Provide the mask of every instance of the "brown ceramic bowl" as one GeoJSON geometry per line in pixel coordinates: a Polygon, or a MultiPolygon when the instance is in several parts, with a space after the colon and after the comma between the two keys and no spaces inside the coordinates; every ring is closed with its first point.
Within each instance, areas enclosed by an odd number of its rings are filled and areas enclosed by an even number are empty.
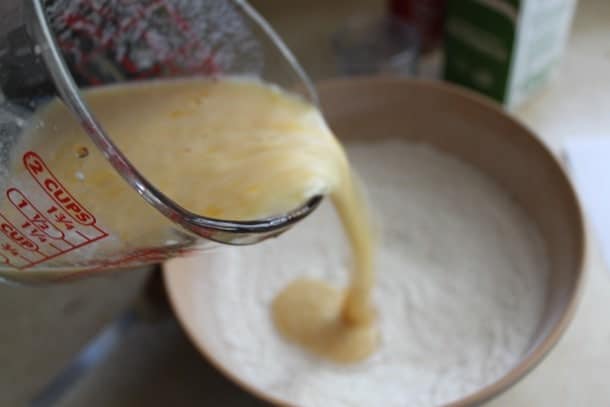
{"type": "MultiPolygon", "coordinates": [[[[549,292],[542,323],[527,352],[518,364],[497,381],[454,403],[455,406],[476,405],[497,395],[518,381],[540,362],[556,343],[570,322],[581,291],[586,250],[586,238],[581,211],[573,189],[559,163],[532,132],[514,120],[494,104],[470,92],[446,84],[389,78],[365,78],[328,81],[319,86],[322,107],[328,121],[339,138],[346,140],[353,138],[378,138],[384,135],[401,136],[413,141],[423,142],[450,153],[472,164],[490,176],[514,198],[537,224],[546,243],[551,269],[549,292]]],[[[286,404],[287,400],[278,400],[249,383],[240,380],[224,365],[216,355],[208,352],[205,327],[194,317],[193,298],[198,294],[192,288],[192,280],[206,272],[196,272],[197,257],[170,261],[165,267],[165,279],[171,301],[181,323],[198,349],[226,375],[248,391],[273,404],[286,404]]]]}

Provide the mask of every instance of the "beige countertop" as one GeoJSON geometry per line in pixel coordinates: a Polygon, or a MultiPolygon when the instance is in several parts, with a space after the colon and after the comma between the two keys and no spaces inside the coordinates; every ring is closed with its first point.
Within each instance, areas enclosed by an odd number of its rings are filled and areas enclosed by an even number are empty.
{"type": "MultiPolygon", "coordinates": [[[[220,405],[241,406],[261,404],[226,380],[201,359],[172,318],[154,322],[138,322],[130,330],[117,348],[98,366],[86,374],[58,403],[63,406],[161,406],[220,405]]],[[[487,405],[494,407],[511,406],[610,406],[610,387],[606,383],[610,373],[610,277],[592,238],[588,267],[588,276],[580,305],[573,322],[558,345],[536,369],[517,385],[487,405]]],[[[554,151],[560,152],[562,141],[570,137],[589,136],[610,137],[610,0],[581,0],[567,53],[556,78],[549,87],[514,113],[538,133],[554,151]]],[[[253,1],[272,22],[301,59],[306,69],[317,79],[333,76],[335,67],[328,41],[329,36],[345,16],[360,10],[378,12],[383,1],[377,0],[315,2],[297,1],[288,3],[277,0],[253,1]]],[[[28,322],[22,322],[20,327],[26,334],[46,336],[35,343],[27,340],[22,348],[28,347],[28,363],[21,378],[37,368],[37,353],[52,352],[48,342],[54,340],[49,322],[45,329],[23,328],[28,322]]],[[[124,303],[131,295],[121,294],[119,300],[111,297],[111,282],[86,282],[77,297],[88,296],[100,302],[124,303]],[[99,290],[106,294],[94,295],[99,285],[99,290]]],[[[40,387],[40,382],[50,374],[48,366],[42,375],[38,374],[36,385],[21,386],[21,401],[26,393],[40,387]]],[[[71,288],[59,288],[43,296],[58,298],[71,288]]],[[[66,351],[61,351],[51,364],[55,367],[66,358],[66,351]]],[[[115,283],[138,286],[138,276],[115,283]]],[[[107,312],[100,316],[98,304],[94,319],[99,323],[108,319],[107,312]]],[[[74,305],[56,305],[69,317],[74,305]]],[[[72,329],[77,330],[88,326],[86,322],[75,322],[72,329]]],[[[46,299],[41,299],[36,306],[42,314],[46,299]]],[[[68,343],[75,347],[85,341],[83,337],[68,343]]],[[[29,292],[21,295],[42,296],[41,291],[29,292]]],[[[56,334],[58,338],[70,337],[65,332],[56,334]]],[[[56,316],[53,322],[60,327],[61,320],[56,316]]],[[[86,314],[79,314],[82,320],[88,321],[86,314]]],[[[16,383],[17,376],[13,375],[10,383],[16,383]]],[[[91,328],[83,328],[89,337],[91,328]]],[[[14,292],[5,295],[20,296],[14,292]]],[[[3,296],[8,289],[2,288],[3,296]]]]}
{"type": "MultiPolygon", "coordinates": [[[[610,387],[607,383],[610,373],[610,285],[610,274],[602,258],[595,238],[591,236],[588,266],[588,276],[582,295],[582,301],[576,313],[574,320],[557,346],[535,370],[516,386],[488,405],[491,407],[518,406],[610,406],[610,387]]],[[[575,20],[567,54],[556,79],[546,90],[516,111],[516,115],[539,134],[555,152],[560,153],[563,141],[576,137],[610,137],[610,2],[606,0],[581,0],[575,20]]]]}

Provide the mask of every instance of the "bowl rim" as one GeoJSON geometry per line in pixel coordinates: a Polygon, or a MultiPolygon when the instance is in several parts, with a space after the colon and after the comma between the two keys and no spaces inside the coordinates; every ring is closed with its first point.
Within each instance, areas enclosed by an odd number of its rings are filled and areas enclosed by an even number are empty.
{"type": "MultiPolygon", "coordinates": [[[[326,88],[365,83],[369,83],[377,86],[388,85],[433,88],[437,91],[460,97],[487,110],[491,113],[502,116],[523,133],[528,135],[530,140],[547,160],[553,164],[566,185],[573,207],[577,209],[574,213],[579,233],[577,274],[571,296],[559,318],[546,335],[535,347],[529,350],[526,356],[497,380],[462,398],[445,405],[447,407],[461,407],[477,405],[495,398],[527,376],[533,369],[541,363],[556,345],[573,319],[582,295],[589,256],[589,242],[581,203],[571,181],[559,159],[539,137],[526,125],[505,111],[498,103],[469,89],[450,83],[433,80],[382,75],[351,78],[334,78],[316,82],[316,88],[326,88]]],[[[163,267],[163,277],[170,304],[180,324],[193,344],[207,361],[229,380],[241,388],[264,402],[279,406],[296,406],[267,393],[254,385],[240,378],[231,371],[200,342],[195,332],[179,309],[177,294],[173,292],[170,273],[165,263],[163,267]]]]}

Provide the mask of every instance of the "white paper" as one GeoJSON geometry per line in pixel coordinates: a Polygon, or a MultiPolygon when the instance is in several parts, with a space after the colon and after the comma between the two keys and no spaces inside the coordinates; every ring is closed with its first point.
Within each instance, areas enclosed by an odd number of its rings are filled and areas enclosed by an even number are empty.
{"type": "Polygon", "coordinates": [[[575,185],[586,213],[602,245],[602,252],[607,265],[610,265],[610,137],[569,139],[565,144],[564,152],[572,179],[575,185]]]}

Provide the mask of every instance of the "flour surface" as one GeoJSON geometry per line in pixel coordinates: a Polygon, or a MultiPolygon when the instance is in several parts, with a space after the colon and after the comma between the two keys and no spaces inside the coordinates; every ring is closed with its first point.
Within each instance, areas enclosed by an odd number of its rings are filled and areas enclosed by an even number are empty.
{"type": "Polygon", "coordinates": [[[300,348],[286,342],[276,333],[270,317],[270,303],[280,290],[297,277],[307,276],[324,279],[342,288],[348,282],[349,256],[340,225],[330,204],[324,205],[312,216],[279,239],[252,247],[219,249],[208,254],[197,289],[208,309],[196,309],[197,315],[206,328],[211,353],[244,381],[264,388],[278,398],[303,406],[433,406],[459,399],[500,378],[526,352],[541,318],[547,290],[548,267],[541,238],[527,217],[497,185],[470,166],[428,147],[397,141],[386,142],[348,145],[350,159],[365,183],[373,210],[378,216],[380,243],[376,267],[377,279],[374,298],[379,320],[382,342],[377,352],[365,362],[347,366],[335,365],[305,354],[300,348]]]}

